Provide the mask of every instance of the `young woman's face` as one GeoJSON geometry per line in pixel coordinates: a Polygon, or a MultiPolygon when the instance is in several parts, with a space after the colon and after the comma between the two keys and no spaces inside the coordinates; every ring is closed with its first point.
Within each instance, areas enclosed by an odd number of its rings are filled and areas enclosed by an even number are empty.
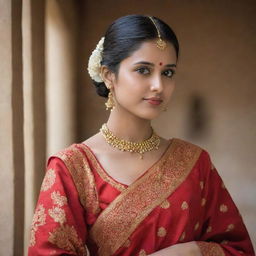
{"type": "Polygon", "coordinates": [[[177,63],[176,53],[173,45],[168,42],[167,47],[163,50],[157,48],[156,39],[142,43],[140,48],[129,57],[123,60],[120,64],[118,76],[115,76],[114,83],[114,93],[117,105],[117,108],[121,108],[143,119],[151,120],[158,116],[166,107],[174,90],[175,84],[174,76],[176,69],[176,61],[177,63]]]}

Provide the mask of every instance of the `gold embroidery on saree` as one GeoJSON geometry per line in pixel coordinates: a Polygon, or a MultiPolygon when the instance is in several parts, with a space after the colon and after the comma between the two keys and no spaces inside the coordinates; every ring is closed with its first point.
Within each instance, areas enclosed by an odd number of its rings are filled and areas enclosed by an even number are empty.
{"type": "Polygon", "coordinates": [[[141,249],[143,250],[140,250],[139,255],[140,256],[146,256],[147,255],[145,251],[146,250],[141,249]]]}
{"type": "Polygon", "coordinates": [[[55,222],[62,224],[66,222],[66,217],[65,212],[62,208],[56,207],[53,208],[48,210],[49,215],[53,218],[55,222]]]}
{"type": "Polygon", "coordinates": [[[60,206],[60,207],[66,205],[67,203],[67,197],[65,196],[61,196],[61,195],[59,191],[55,191],[51,193],[51,197],[53,201],[53,204],[60,206]]]}
{"type": "Polygon", "coordinates": [[[127,239],[123,246],[124,247],[128,248],[129,246],[130,248],[131,242],[128,238],[128,241],[127,239]]]}
{"type": "Polygon", "coordinates": [[[89,165],[85,156],[79,149],[79,144],[72,145],[72,146],[57,154],[56,156],[63,160],[71,175],[75,184],[76,188],[78,192],[81,203],[85,209],[94,214],[98,214],[100,211],[98,198],[98,194],[96,188],[94,177],[89,165]]]}
{"type": "Polygon", "coordinates": [[[161,203],[160,207],[164,209],[168,209],[170,206],[170,202],[167,200],[165,200],[161,203]]]}
{"type": "Polygon", "coordinates": [[[61,225],[52,232],[49,233],[49,237],[48,240],[53,244],[62,249],[73,253],[76,255],[83,256],[87,255],[86,250],[81,239],[79,237],[74,227],[72,226],[65,225],[61,225]]]}
{"type": "Polygon", "coordinates": [[[199,247],[203,256],[225,256],[225,254],[223,250],[220,245],[216,244],[217,243],[208,242],[204,242],[198,241],[197,244],[199,247]]]}
{"type": "Polygon", "coordinates": [[[162,237],[161,238],[166,236],[167,232],[165,228],[164,227],[160,227],[158,230],[157,235],[158,237],[162,237]]]}
{"type": "Polygon", "coordinates": [[[186,232],[184,231],[180,237],[179,241],[183,241],[184,240],[186,236],[186,232]]]}
{"type": "Polygon", "coordinates": [[[212,227],[210,226],[209,225],[206,231],[208,233],[210,233],[212,231],[212,227]]]}
{"type": "Polygon", "coordinates": [[[221,213],[222,212],[224,213],[228,211],[228,209],[227,205],[223,204],[221,204],[219,209],[221,213]]]}
{"type": "Polygon", "coordinates": [[[204,198],[202,198],[201,203],[202,208],[204,205],[205,207],[206,201],[206,199],[204,198]]]}
{"type": "Polygon", "coordinates": [[[147,217],[150,212],[164,200],[185,180],[201,154],[202,149],[190,143],[174,138],[169,148],[160,160],[157,165],[155,165],[143,176],[124,191],[104,210],[98,218],[90,231],[90,235],[99,248],[98,254],[101,256],[112,255],[117,249],[121,247],[142,221],[147,217]]]}
{"type": "Polygon", "coordinates": [[[32,222],[31,229],[30,246],[34,246],[36,243],[36,233],[38,229],[38,227],[43,225],[47,222],[45,222],[46,218],[45,209],[41,203],[40,205],[38,205],[35,211],[32,222]]]}
{"type": "Polygon", "coordinates": [[[189,207],[187,202],[185,201],[184,200],[181,206],[181,209],[184,210],[188,209],[189,207]]]}
{"type": "Polygon", "coordinates": [[[235,227],[235,225],[233,224],[229,224],[226,230],[226,232],[228,232],[232,231],[235,227]]]}
{"type": "Polygon", "coordinates": [[[55,183],[56,175],[55,171],[54,169],[51,169],[47,170],[47,171],[42,184],[41,187],[41,191],[46,191],[51,188],[54,183],[55,183]]]}
{"type": "Polygon", "coordinates": [[[92,165],[95,169],[96,171],[103,180],[107,183],[108,183],[115,188],[120,191],[124,191],[126,188],[125,186],[119,183],[115,182],[112,178],[107,175],[107,173],[102,170],[102,168],[99,163],[94,154],[88,149],[86,145],[82,144],[81,144],[84,150],[85,151],[87,156],[92,163],[92,165]]]}
{"type": "Polygon", "coordinates": [[[199,222],[197,222],[194,228],[195,231],[198,230],[199,226],[200,226],[199,222]]]}

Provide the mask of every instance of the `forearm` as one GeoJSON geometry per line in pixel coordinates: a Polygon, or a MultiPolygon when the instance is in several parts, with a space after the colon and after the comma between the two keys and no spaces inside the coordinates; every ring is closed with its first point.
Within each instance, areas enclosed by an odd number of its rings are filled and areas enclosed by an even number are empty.
{"type": "Polygon", "coordinates": [[[191,242],[184,243],[173,245],[164,249],[158,251],[152,254],[149,255],[152,256],[202,256],[200,249],[197,244],[197,243],[193,241],[191,242]]]}

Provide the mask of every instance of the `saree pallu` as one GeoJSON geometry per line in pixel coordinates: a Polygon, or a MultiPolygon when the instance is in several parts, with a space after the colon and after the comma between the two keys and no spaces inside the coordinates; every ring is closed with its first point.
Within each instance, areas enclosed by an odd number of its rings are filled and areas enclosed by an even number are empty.
{"type": "Polygon", "coordinates": [[[197,146],[179,139],[172,139],[167,149],[160,159],[146,171],[138,179],[128,186],[118,182],[109,176],[88,146],[84,144],[74,144],[56,155],[50,158],[32,223],[29,255],[65,255],[122,256],[135,255],[141,256],[150,254],[175,244],[195,241],[199,247],[203,256],[255,255],[249,236],[240,214],[210,158],[209,153],[197,146]]]}

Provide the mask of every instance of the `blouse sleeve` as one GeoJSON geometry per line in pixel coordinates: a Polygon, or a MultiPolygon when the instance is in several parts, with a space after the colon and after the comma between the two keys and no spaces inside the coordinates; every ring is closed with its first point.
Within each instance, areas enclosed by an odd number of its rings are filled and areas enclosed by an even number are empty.
{"type": "Polygon", "coordinates": [[[205,204],[205,214],[201,237],[197,243],[201,251],[203,256],[210,256],[221,255],[231,256],[245,255],[250,256],[255,255],[251,241],[241,216],[236,206],[212,162],[208,153],[204,151],[205,155],[205,159],[202,167],[205,178],[203,192],[202,204],[205,204]]]}
{"type": "Polygon", "coordinates": [[[32,223],[30,244],[28,250],[28,256],[41,255],[74,255],[85,256],[89,255],[88,249],[85,245],[87,234],[85,219],[85,211],[79,200],[79,196],[70,174],[62,160],[56,157],[50,159],[48,164],[46,173],[42,184],[38,201],[35,211],[32,223]]]}

